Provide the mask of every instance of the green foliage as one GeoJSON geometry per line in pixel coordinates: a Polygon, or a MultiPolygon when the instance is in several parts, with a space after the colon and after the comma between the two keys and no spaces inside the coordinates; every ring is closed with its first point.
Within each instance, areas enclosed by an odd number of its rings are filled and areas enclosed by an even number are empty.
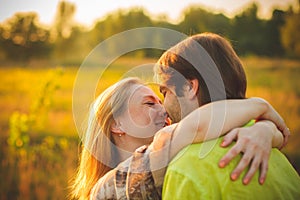
{"type": "Polygon", "coordinates": [[[143,10],[138,8],[134,8],[129,11],[121,10],[115,11],[114,13],[108,14],[104,20],[101,20],[96,23],[94,29],[91,31],[95,41],[100,42],[115,34],[131,29],[135,28],[142,27],[152,26],[152,22],[150,18],[146,15],[145,15],[143,10]]]}
{"type": "Polygon", "coordinates": [[[34,57],[37,58],[45,57],[51,50],[51,46],[48,42],[50,35],[48,30],[38,25],[37,17],[36,13],[16,13],[13,17],[9,19],[2,25],[0,33],[1,33],[1,42],[2,50],[4,53],[5,58],[17,61],[25,61],[30,59],[34,57]]]}
{"type": "Polygon", "coordinates": [[[60,1],[57,8],[57,11],[53,33],[55,36],[53,37],[64,38],[68,38],[71,34],[74,23],[73,18],[75,13],[76,7],[75,9],[75,4],[71,3],[67,1],[60,1]]]}
{"type": "Polygon", "coordinates": [[[296,57],[300,57],[300,11],[299,11],[296,13],[292,12],[287,15],[285,19],[285,23],[281,29],[281,37],[282,43],[287,52],[289,56],[296,57]]]}
{"type": "Polygon", "coordinates": [[[239,54],[255,54],[256,51],[258,54],[262,54],[261,50],[263,49],[262,45],[263,47],[264,34],[262,34],[263,26],[263,21],[259,20],[257,16],[258,6],[257,8],[256,4],[252,4],[252,6],[247,9],[233,19],[232,23],[231,40],[232,38],[236,42],[235,47],[236,45],[236,49],[239,54]]]}
{"type": "Polygon", "coordinates": [[[284,49],[281,41],[280,34],[280,28],[284,25],[285,21],[284,19],[286,14],[284,11],[275,9],[273,12],[272,17],[270,20],[266,21],[264,35],[265,41],[264,39],[265,46],[264,44],[265,49],[264,51],[265,55],[272,56],[279,56],[277,57],[284,55],[284,49]]]}
{"type": "Polygon", "coordinates": [[[44,86],[41,91],[41,92],[35,101],[32,105],[30,112],[26,114],[15,111],[10,118],[9,125],[10,132],[9,136],[8,141],[9,146],[16,150],[23,148],[29,148],[30,137],[29,133],[33,131],[35,125],[42,125],[43,121],[42,119],[46,117],[51,105],[52,97],[54,93],[58,88],[57,79],[61,74],[62,70],[60,69],[56,69],[51,78],[45,82],[44,86]]]}
{"type": "Polygon", "coordinates": [[[213,14],[199,7],[189,7],[184,13],[184,20],[177,26],[179,26],[179,30],[189,35],[204,32],[212,32],[221,34],[226,35],[228,35],[229,30],[230,20],[222,14],[213,14]]]}
{"type": "Polygon", "coordinates": [[[75,23],[73,18],[76,10],[75,4],[71,3],[67,1],[60,1],[58,5],[57,11],[54,24],[51,31],[51,38],[53,41],[53,46],[52,59],[59,63],[66,63],[71,64],[74,62],[81,63],[84,58],[88,53],[89,47],[86,42],[87,40],[85,32],[79,27],[75,23]]]}
{"type": "Polygon", "coordinates": [[[6,169],[13,169],[13,173],[9,173],[5,180],[8,186],[7,191],[0,191],[7,195],[0,198],[3,199],[18,199],[22,193],[22,199],[56,199],[61,198],[64,194],[63,187],[61,190],[57,190],[57,183],[61,186],[67,184],[62,182],[57,182],[59,174],[54,174],[60,171],[65,171],[69,165],[65,165],[64,158],[65,156],[69,156],[66,150],[71,146],[69,139],[62,136],[58,137],[50,136],[40,136],[34,133],[37,126],[42,126],[46,120],[48,112],[52,106],[52,99],[59,86],[58,81],[62,74],[62,69],[58,68],[52,72],[52,76],[45,82],[40,94],[39,94],[28,113],[22,113],[17,111],[12,114],[9,121],[9,135],[7,140],[8,148],[8,154],[4,157],[8,164],[5,166],[0,166],[6,169]],[[55,178],[56,180],[49,180],[49,178],[55,178]]]}
{"type": "MultiPolygon", "coordinates": [[[[153,26],[152,20],[146,15],[142,9],[134,8],[129,11],[119,10],[114,13],[110,14],[103,20],[97,22],[93,30],[89,33],[92,40],[92,46],[94,47],[106,39],[113,35],[130,29],[142,27],[146,27],[153,26]]],[[[107,48],[107,53],[114,53],[119,49],[127,46],[131,43],[127,41],[118,41],[118,43],[111,43],[107,48]]],[[[149,52],[147,49],[142,51],[132,53],[131,56],[148,57],[149,52]]],[[[142,42],[146,42],[155,37],[150,35],[149,37],[145,36],[142,37],[138,35],[133,39],[142,42]]]]}
{"type": "Polygon", "coordinates": [[[280,38],[280,29],[284,22],[285,12],[280,10],[274,9],[271,20],[262,20],[257,17],[258,7],[254,4],[243,12],[235,17],[232,22],[232,28],[230,38],[236,41],[234,44],[238,53],[244,55],[264,55],[272,57],[280,56],[284,56],[284,50],[281,43],[280,38]]]}
{"type": "Polygon", "coordinates": [[[29,136],[27,134],[29,130],[29,126],[32,124],[33,120],[28,117],[28,115],[19,113],[20,112],[17,112],[13,113],[10,119],[10,135],[8,139],[8,145],[17,150],[21,148],[25,148],[28,147],[30,137],[29,139],[29,136]]]}

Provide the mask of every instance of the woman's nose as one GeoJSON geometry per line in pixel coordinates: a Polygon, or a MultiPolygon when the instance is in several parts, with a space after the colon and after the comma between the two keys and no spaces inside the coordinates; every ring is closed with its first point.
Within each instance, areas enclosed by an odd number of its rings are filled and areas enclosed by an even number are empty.
{"type": "Polygon", "coordinates": [[[167,113],[163,105],[161,104],[159,104],[159,112],[162,117],[167,117],[167,113]]]}

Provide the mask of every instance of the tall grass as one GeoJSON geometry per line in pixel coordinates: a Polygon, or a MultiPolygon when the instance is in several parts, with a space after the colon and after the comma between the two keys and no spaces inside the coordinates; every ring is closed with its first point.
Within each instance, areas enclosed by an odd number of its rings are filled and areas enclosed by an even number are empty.
{"type": "Polygon", "coordinates": [[[300,151],[296,147],[300,145],[300,81],[300,62],[293,60],[270,59],[264,58],[257,58],[244,58],[243,60],[248,80],[247,96],[258,96],[264,98],[270,102],[278,112],[282,115],[291,131],[292,135],[289,143],[284,150],[284,152],[291,156],[300,155],[300,151]]]}

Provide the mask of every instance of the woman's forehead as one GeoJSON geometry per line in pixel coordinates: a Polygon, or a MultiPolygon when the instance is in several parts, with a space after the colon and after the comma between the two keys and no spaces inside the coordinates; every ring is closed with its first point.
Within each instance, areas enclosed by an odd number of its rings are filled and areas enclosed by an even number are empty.
{"type": "Polygon", "coordinates": [[[134,100],[141,100],[147,98],[153,98],[157,99],[158,98],[156,94],[148,87],[144,85],[137,85],[133,90],[131,98],[132,100],[136,99],[134,100]]]}

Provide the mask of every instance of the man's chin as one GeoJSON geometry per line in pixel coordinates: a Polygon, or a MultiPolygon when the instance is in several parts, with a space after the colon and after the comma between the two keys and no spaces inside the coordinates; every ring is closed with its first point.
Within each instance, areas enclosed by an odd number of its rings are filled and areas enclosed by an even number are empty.
{"type": "Polygon", "coordinates": [[[178,123],[181,119],[178,117],[170,117],[172,124],[174,123],[178,123]]]}

